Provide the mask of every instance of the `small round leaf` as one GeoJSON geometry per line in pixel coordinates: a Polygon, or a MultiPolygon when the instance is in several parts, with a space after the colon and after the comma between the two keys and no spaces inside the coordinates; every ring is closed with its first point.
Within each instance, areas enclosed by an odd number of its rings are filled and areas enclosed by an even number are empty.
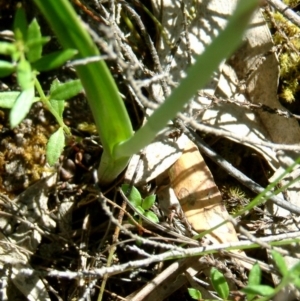
{"type": "Polygon", "coordinates": [[[123,184],[121,187],[121,188],[123,192],[127,197],[129,200],[134,206],[136,208],[139,206],[141,206],[142,200],[140,192],[133,186],[131,188],[129,184],[123,184]],[[128,194],[129,192],[129,196],[128,194]]]}
{"type": "Polygon", "coordinates": [[[197,300],[201,300],[202,298],[201,292],[199,290],[192,288],[188,288],[188,292],[191,298],[197,300]]]}
{"type": "Polygon", "coordinates": [[[155,223],[159,223],[159,220],[157,216],[154,212],[150,211],[146,211],[148,212],[145,212],[144,216],[148,218],[150,220],[155,223]]]}
{"type": "Polygon", "coordinates": [[[142,205],[143,209],[147,210],[151,208],[155,202],[156,196],[157,195],[150,195],[148,196],[143,200],[142,205]]]}

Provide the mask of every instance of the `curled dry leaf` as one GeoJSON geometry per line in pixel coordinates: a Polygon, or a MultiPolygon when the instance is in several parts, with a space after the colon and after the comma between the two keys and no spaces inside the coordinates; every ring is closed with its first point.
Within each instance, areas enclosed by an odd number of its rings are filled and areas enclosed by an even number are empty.
{"type": "MultiPolygon", "coordinates": [[[[222,201],[221,195],[215,183],[212,175],[197,147],[192,141],[189,141],[182,155],[170,169],[169,174],[171,185],[175,192],[186,218],[193,228],[199,233],[211,229],[221,223],[228,219],[229,215],[222,201]]],[[[214,244],[227,243],[238,241],[237,233],[231,222],[228,222],[213,230],[207,236],[214,244]]],[[[249,264],[239,260],[233,260],[249,270],[252,266],[249,264]]],[[[238,250],[235,250],[231,252],[246,256],[245,252],[238,250]]]]}
{"type": "MultiPolygon", "coordinates": [[[[199,233],[212,228],[228,218],[228,213],[222,201],[221,195],[214,181],[213,177],[197,147],[193,142],[189,141],[182,155],[170,169],[169,174],[171,185],[175,192],[184,213],[187,219],[194,229],[199,233]]],[[[217,243],[222,243],[238,241],[238,239],[234,228],[232,224],[228,222],[212,232],[211,235],[211,240],[217,243]]]]}

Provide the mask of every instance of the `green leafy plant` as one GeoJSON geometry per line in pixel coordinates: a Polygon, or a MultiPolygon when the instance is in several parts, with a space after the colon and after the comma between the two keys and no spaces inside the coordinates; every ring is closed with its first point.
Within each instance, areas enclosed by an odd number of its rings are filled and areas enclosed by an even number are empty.
{"type": "MultiPolygon", "coordinates": [[[[228,57],[237,47],[240,43],[243,33],[247,26],[253,12],[258,5],[259,0],[251,0],[247,1],[239,1],[236,10],[229,20],[226,29],[220,34],[197,60],[195,64],[187,71],[187,75],[169,97],[151,116],[146,124],[134,134],[131,123],[123,102],[120,96],[116,85],[104,61],[99,61],[84,65],[77,66],[76,70],[86,93],[89,103],[103,147],[103,152],[98,173],[100,183],[104,184],[113,181],[126,167],[131,156],[136,153],[151,142],[159,131],[165,127],[168,121],[174,118],[195,93],[205,85],[213,72],[217,68],[221,61],[228,57]]],[[[48,21],[64,48],[78,50],[77,58],[86,58],[99,55],[98,50],[77,16],[69,1],[65,0],[50,1],[34,0],[37,5],[48,21]]]]}
{"type": "MultiPolygon", "coordinates": [[[[213,287],[220,298],[225,301],[228,300],[229,292],[229,287],[227,282],[226,279],[222,273],[215,268],[213,266],[210,271],[210,279],[213,287]]],[[[203,300],[202,295],[200,291],[192,288],[188,288],[188,292],[191,297],[192,298],[196,300],[203,300]]],[[[208,300],[211,301],[217,301],[217,299],[213,299],[215,300],[208,300]]]]}
{"type": "Polygon", "coordinates": [[[16,13],[13,26],[14,34],[14,38],[13,42],[0,42],[0,54],[10,58],[10,60],[0,60],[0,77],[8,76],[15,73],[21,91],[0,92],[0,107],[10,109],[10,117],[9,115],[10,126],[13,128],[20,124],[28,113],[33,103],[40,100],[44,105],[55,117],[60,127],[50,138],[47,147],[46,153],[48,162],[52,165],[57,161],[65,144],[65,138],[64,134],[70,134],[68,127],[64,124],[62,115],[64,110],[65,100],[74,96],[82,90],[82,86],[80,80],[73,80],[66,83],[60,83],[57,79],[52,82],[49,94],[45,95],[37,77],[40,72],[55,69],[63,64],[77,53],[77,50],[71,49],[62,50],[42,56],[43,45],[49,41],[49,37],[43,37],[37,20],[33,19],[31,23],[27,24],[26,16],[22,8],[19,8],[16,13]]]}
{"type": "MultiPolygon", "coordinates": [[[[296,264],[290,269],[288,269],[284,259],[277,251],[272,250],[271,252],[274,262],[282,276],[282,280],[278,286],[274,288],[269,285],[261,284],[261,270],[259,264],[254,264],[249,274],[248,281],[248,285],[241,290],[246,296],[246,301],[265,301],[270,300],[277,294],[286,286],[291,284],[295,285],[299,290],[300,286],[300,279],[299,275],[300,267],[300,262],[296,264]]],[[[224,301],[228,300],[229,294],[229,287],[225,277],[222,273],[215,268],[212,268],[210,272],[210,280],[214,289],[219,297],[224,301]]],[[[191,297],[196,300],[203,300],[202,296],[200,291],[189,287],[188,292],[191,297]]],[[[208,301],[217,301],[215,300],[205,300],[208,301]]]]}
{"type": "Polygon", "coordinates": [[[192,288],[188,288],[188,292],[191,298],[195,300],[202,300],[202,295],[200,291],[196,289],[192,288]]]}
{"type": "Polygon", "coordinates": [[[220,297],[224,300],[228,300],[227,299],[229,295],[229,287],[227,283],[226,279],[222,273],[215,268],[213,267],[210,272],[210,279],[213,286],[219,297],[220,297]]]}
{"type": "Polygon", "coordinates": [[[253,300],[258,301],[265,301],[270,300],[277,294],[286,286],[291,284],[295,285],[299,290],[300,286],[300,280],[299,276],[300,268],[300,261],[296,264],[289,270],[282,255],[276,251],[272,250],[271,252],[274,262],[282,276],[282,280],[278,286],[274,288],[268,285],[261,284],[261,271],[259,265],[254,265],[250,272],[248,285],[242,290],[247,295],[247,301],[253,300]]]}
{"type": "MultiPolygon", "coordinates": [[[[158,224],[159,220],[157,216],[154,212],[150,211],[151,207],[155,204],[156,195],[150,195],[143,199],[138,189],[127,184],[123,184],[121,188],[125,195],[128,194],[128,198],[131,203],[134,207],[136,211],[143,215],[153,222],[158,224]]],[[[137,213],[135,213],[134,217],[139,217],[138,220],[140,224],[143,222],[137,213]]]]}

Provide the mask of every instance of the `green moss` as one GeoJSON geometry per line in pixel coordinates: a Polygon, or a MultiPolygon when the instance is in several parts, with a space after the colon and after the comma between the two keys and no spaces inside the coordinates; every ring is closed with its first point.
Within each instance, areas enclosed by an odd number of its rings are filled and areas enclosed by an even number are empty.
{"type": "MultiPolygon", "coordinates": [[[[273,39],[275,44],[277,48],[277,53],[279,58],[280,70],[280,75],[279,96],[285,101],[289,103],[295,101],[295,94],[299,91],[300,69],[300,58],[299,54],[300,48],[300,28],[295,25],[286,19],[282,14],[276,12],[271,15],[272,21],[271,23],[269,17],[269,25],[272,32],[273,30],[273,39]],[[276,26],[273,25],[275,21],[276,26]]],[[[296,0],[292,1],[285,1],[285,3],[292,7],[300,3],[300,0],[296,0]]]]}
{"type": "Polygon", "coordinates": [[[290,7],[294,7],[300,3],[300,0],[283,0],[284,3],[290,7]]]}

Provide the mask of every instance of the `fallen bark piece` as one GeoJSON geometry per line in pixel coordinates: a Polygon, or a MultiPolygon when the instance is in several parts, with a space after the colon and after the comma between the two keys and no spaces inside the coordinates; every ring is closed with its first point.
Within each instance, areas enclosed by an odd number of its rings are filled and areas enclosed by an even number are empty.
{"type": "MultiPolygon", "coordinates": [[[[170,169],[169,174],[171,185],[175,192],[184,213],[188,221],[198,233],[212,228],[219,224],[228,218],[228,213],[222,201],[221,195],[214,181],[213,177],[197,147],[192,141],[189,141],[182,155],[170,169]]],[[[236,232],[232,224],[229,222],[221,226],[211,232],[210,239],[215,243],[222,243],[238,241],[236,232]]]]}

